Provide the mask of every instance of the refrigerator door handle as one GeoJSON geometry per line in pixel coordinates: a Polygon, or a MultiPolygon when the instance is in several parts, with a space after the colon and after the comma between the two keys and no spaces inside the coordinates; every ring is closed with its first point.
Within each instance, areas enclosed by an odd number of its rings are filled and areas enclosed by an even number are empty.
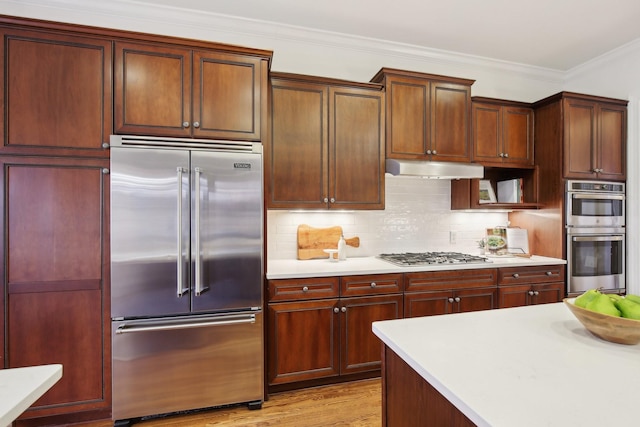
{"type": "Polygon", "coordinates": [[[183,263],[183,258],[182,254],[183,246],[183,237],[182,233],[183,219],[183,206],[182,201],[183,197],[182,186],[184,168],[178,166],[177,171],[178,190],[177,195],[177,256],[177,296],[182,297],[185,293],[189,292],[189,288],[184,286],[183,263]]]}
{"type": "Polygon", "coordinates": [[[198,167],[194,167],[195,175],[195,212],[194,216],[195,232],[195,278],[195,295],[199,296],[208,290],[208,287],[204,287],[202,283],[202,272],[201,235],[200,231],[201,217],[201,203],[200,184],[200,180],[202,169],[198,167]]]}
{"type": "Polygon", "coordinates": [[[223,326],[242,324],[256,324],[256,314],[248,314],[246,315],[236,315],[222,316],[218,318],[198,321],[170,321],[146,322],[138,322],[124,323],[116,329],[115,334],[120,334],[142,332],[187,329],[206,327],[223,326]]]}

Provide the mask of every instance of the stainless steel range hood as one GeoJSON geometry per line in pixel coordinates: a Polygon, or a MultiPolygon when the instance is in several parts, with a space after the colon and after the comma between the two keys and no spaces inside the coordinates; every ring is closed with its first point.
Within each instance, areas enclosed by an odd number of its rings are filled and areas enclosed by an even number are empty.
{"type": "Polygon", "coordinates": [[[386,172],[395,175],[419,176],[427,178],[440,179],[484,178],[484,170],[483,166],[476,164],[449,162],[386,159],[386,172]]]}

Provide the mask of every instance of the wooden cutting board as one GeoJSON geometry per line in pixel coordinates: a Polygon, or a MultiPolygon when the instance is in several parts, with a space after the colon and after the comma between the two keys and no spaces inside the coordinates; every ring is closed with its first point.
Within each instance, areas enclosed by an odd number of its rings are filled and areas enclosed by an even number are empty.
{"type": "MultiPolygon", "coordinates": [[[[343,231],[341,226],[337,226],[325,228],[315,228],[305,224],[301,224],[298,228],[297,233],[298,259],[303,260],[318,258],[328,258],[329,254],[325,253],[323,249],[337,249],[338,242],[341,235],[343,235],[343,231]]],[[[359,247],[360,242],[358,237],[345,238],[346,244],[353,247],[359,247]]]]}

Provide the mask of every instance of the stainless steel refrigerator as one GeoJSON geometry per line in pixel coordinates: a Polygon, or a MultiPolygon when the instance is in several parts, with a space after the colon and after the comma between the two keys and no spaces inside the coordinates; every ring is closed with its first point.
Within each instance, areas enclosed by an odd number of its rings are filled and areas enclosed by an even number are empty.
{"type": "Polygon", "coordinates": [[[252,408],[260,408],[263,401],[263,315],[262,311],[263,229],[262,162],[261,145],[253,143],[127,136],[111,136],[111,297],[113,373],[113,418],[116,425],[125,425],[146,416],[245,402],[252,408]]]}

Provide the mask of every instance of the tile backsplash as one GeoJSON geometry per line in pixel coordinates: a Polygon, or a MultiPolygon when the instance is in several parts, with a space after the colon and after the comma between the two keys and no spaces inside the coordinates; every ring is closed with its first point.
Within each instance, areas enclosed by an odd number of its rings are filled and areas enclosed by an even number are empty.
{"type": "Polygon", "coordinates": [[[295,259],[297,255],[297,229],[299,224],[307,224],[313,227],[328,227],[338,225],[342,226],[346,238],[358,236],[360,240],[360,248],[348,247],[348,257],[377,255],[381,253],[401,252],[448,251],[478,253],[477,241],[483,237],[486,228],[507,225],[507,213],[490,211],[472,212],[450,211],[450,181],[415,177],[398,177],[386,175],[386,192],[385,211],[302,211],[268,210],[267,215],[267,259],[295,259]]]}

